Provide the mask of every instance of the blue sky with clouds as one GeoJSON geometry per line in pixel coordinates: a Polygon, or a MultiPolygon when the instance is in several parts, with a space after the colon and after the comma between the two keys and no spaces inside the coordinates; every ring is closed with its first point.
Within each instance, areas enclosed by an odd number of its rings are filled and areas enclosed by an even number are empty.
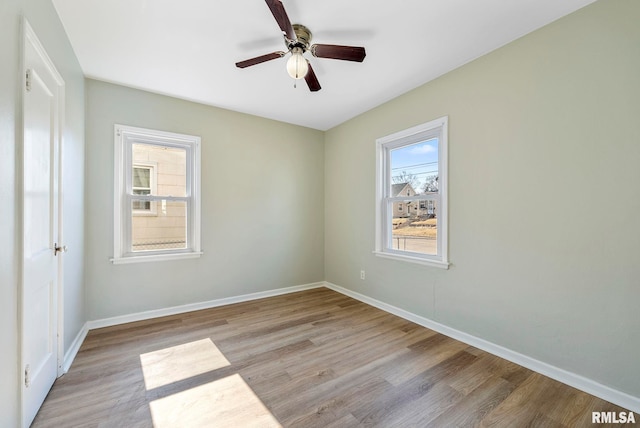
{"type": "Polygon", "coordinates": [[[413,174],[418,179],[419,184],[415,190],[420,193],[423,191],[426,178],[438,174],[438,139],[432,139],[427,141],[414,144],[400,148],[391,151],[391,172],[392,176],[400,175],[404,171],[408,174],[413,174]]]}

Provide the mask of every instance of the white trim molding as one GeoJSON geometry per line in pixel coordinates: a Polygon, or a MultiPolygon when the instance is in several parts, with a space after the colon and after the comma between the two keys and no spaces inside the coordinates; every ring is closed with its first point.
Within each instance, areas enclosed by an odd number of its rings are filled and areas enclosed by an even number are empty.
{"type": "Polygon", "coordinates": [[[160,309],[152,310],[130,314],[91,321],[87,323],[89,330],[113,326],[133,322],[179,314],[222,306],[292,293],[307,290],[324,287],[324,282],[313,283],[248,294],[183,305],[160,309]]]}
{"type": "Polygon", "coordinates": [[[448,115],[426,123],[376,139],[376,170],[375,249],[373,253],[377,256],[426,265],[445,269],[449,269],[448,248],[448,115]],[[426,144],[433,139],[437,141],[438,152],[436,173],[438,182],[438,192],[414,191],[413,194],[399,195],[392,194],[392,187],[394,183],[392,161],[392,151],[420,144],[426,144]],[[437,204],[437,233],[435,254],[414,250],[406,250],[406,239],[415,237],[405,237],[405,249],[401,249],[398,241],[398,248],[394,248],[393,243],[394,239],[392,221],[394,217],[394,206],[405,203],[414,203],[419,215],[418,203],[429,201],[437,204]]]}
{"type": "MultiPolygon", "coordinates": [[[[114,129],[114,254],[110,261],[115,264],[171,260],[185,258],[196,258],[201,256],[201,137],[116,124],[114,129]],[[133,235],[132,204],[134,200],[149,201],[153,205],[173,201],[184,204],[186,212],[186,246],[181,249],[145,250],[133,251],[133,235]],[[157,195],[153,190],[156,180],[152,178],[152,191],[150,195],[138,195],[133,193],[133,166],[138,162],[133,160],[133,147],[137,144],[184,150],[186,161],[184,167],[185,177],[184,196],[157,195]]],[[[161,163],[155,169],[156,174],[160,173],[161,163]]]]}
{"type": "MultiPolygon", "coordinates": [[[[25,375],[28,359],[25,339],[28,334],[25,321],[27,314],[26,309],[33,307],[26,304],[27,287],[25,271],[29,270],[24,252],[24,239],[27,228],[25,217],[25,194],[26,190],[24,176],[27,172],[24,153],[28,138],[25,129],[28,125],[26,119],[28,111],[26,93],[34,90],[34,82],[38,82],[51,100],[49,115],[52,137],[51,146],[51,196],[52,203],[51,220],[52,245],[55,241],[60,245],[64,245],[63,214],[63,148],[65,124],[65,102],[66,84],[27,18],[22,15],[21,19],[20,62],[20,71],[21,79],[16,134],[16,142],[19,146],[16,162],[17,206],[21,213],[17,226],[17,233],[19,237],[18,254],[22,254],[18,259],[18,348],[17,352],[20,381],[17,386],[18,414],[21,426],[29,426],[46,396],[45,388],[32,387],[31,392],[27,393],[25,375]]],[[[61,254],[54,262],[56,271],[52,298],[55,300],[51,309],[51,333],[55,338],[55,378],[63,375],[62,366],[64,347],[64,258],[61,254]]]]}
{"type": "Polygon", "coordinates": [[[73,342],[65,354],[63,368],[65,374],[69,370],[87,335],[90,330],[118,325],[132,322],[145,320],[184,313],[254,300],[313,289],[325,287],[325,282],[312,283],[247,294],[243,295],[207,301],[136,313],[86,322],[76,336],[73,342]]]}
{"type": "Polygon", "coordinates": [[[582,376],[551,365],[472,335],[367,296],[329,282],[313,283],[277,289],[167,308],[147,311],[92,321],[87,322],[77,336],[72,345],[65,355],[65,372],[69,369],[88,331],[95,329],[205,309],[271,297],[324,287],[345,295],[377,308],[475,347],[524,367],[585,392],[625,408],[636,413],[640,413],[640,398],[625,393],[614,389],[582,376]]]}
{"type": "Polygon", "coordinates": [[[87,335],[89,330],[87,321],[83,326],[78,333],[75,338],[71,345],[64,355],[64,360],[62,368],[63,369],[63,373],[67,373],[71,366],[79,350],[87,335]]]}
{"type": "Polygon", "coordinates": [[[387,252],[377,251],[373,251],[373,254],[379,257],[393,260],[404,261],[434,267],[443,269],[448,270],[451,263],[428,259],[420,257],[413,257],[405,255],[397,255],[393,253],[387,252]]]}
{"type": "Polygon", "coordinates": [[[625,408],[636,413],[640,413],[640,398],[617,390],[580,375],[562,369],[477,337],[399,308],[329,282],[324,282],[325,287],[422,326],[497,356],[580,390],[625,408]]]}

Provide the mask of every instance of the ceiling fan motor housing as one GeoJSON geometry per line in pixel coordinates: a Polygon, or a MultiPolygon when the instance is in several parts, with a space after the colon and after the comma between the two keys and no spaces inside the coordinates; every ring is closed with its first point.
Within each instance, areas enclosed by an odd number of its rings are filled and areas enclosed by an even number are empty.
{"type": "Polygon", "coordinates": [[[303,25],[299,24],[293,24],[292,26],[298,40],[286,40],[287,47],[291,49],[291,48],[296,47],[301,47],[305,51],[309,49],[309,45],[312,38],[312,33],[308,28],[303,25]]]}

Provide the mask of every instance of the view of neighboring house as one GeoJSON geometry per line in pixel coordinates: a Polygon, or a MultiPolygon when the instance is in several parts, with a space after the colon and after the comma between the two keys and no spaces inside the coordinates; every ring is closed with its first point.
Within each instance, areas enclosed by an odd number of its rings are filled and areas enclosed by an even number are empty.
{"type": "MultiPolygon", "coordinates": [[[[411,209],[416,207],[415,203],[407,202],[397,202],[393,204],[393,212],[392,217],[395,218],[401,217],[399,218],[409,217],[411,213],[411,209]]],[[[406,196],[413,196],[417,194],[410,183],[398,183],[392,185],[391,197],[406,196]]]]}
{"type": "Polygon", "coordinates": [[[409,182],[392,184],[391,194],[393,198],[399,198],[406,197],[410,199],[393,202],[392,215],[392,224],[393,224],[391,245],[393,249],[433,255],[437,253],[437,233],[436,200],[432,199],[437,192],[428,192],[418,193],[409,182]],[[424,195],[426,199],[414,199],[414,197],[424,195]]]}
{"type": "MultiPolygon", "coordinates": [[[[132,190],[135,195],[186,196],[186,154],[183,149],[149,144],[133,144],[133,163],[132,190]]],[[[186,248],[186,204],[181,201],[174,201],[162,200],[156,201],[134,200],[132,208],[132,242],[133,250],[156,250],[186,248]]]]}
{"type": "MultiPolygon", "coordinates": [[[[399,202],[393,203],[392,216],[394,218],[420,217],[422,216],[435,217],[436,213],[436,201],[432,200],[412,200],[414,201],[399,202]]],[[[417,193],[410,183],[397,183],[392,185],[391,197],[413,196],[423,194],[428,195],[434,192],[417,193]]]]}

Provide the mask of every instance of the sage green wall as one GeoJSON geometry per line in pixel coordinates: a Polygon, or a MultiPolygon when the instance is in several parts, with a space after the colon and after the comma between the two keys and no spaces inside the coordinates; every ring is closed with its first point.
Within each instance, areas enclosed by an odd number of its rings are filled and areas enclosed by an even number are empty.
{"type": "Polygon", "coordinates": [[[326,280],[583,376],[640,398],[640,315],[640,119],[640,2],[633,0],[601,0],[327,132],[325,155],[325,274],[326,280]],[[443,270],[374,257],[375,139],[445,115],[449,115],[450,251],[451,269],[443,270]],[[366,269],[366,281],[359,280],[360,269],[366,269]]]}
{"type": "Polygon", "coordinates": [[[19,116],[17,83],[19,79],[19,51],[20,35],[19,18],[21,3],[17,0],[0,1],[0,54],[3,59],[0,63],[0,202],[0,241],[7,244],[0,246],[0,345],[4,349],[14,350],[9,352],[0,352],[0,376],[3,380],[0,384],[0,425],[10,427],[17,426],[19,418],[18,402],[19,382],[18,377],[19,369],[17,307],[18,286],[17,255],[18,236],[15,230],[17,223],[16,208],[16,169],[15,160],[17,148],[16,121],[19,116]]]}
{"type": "Polygon", "coordinates": [[[93,320],[321,281],[324,274],[324,149],[322,132],[93,80],[87,80],[87,180],[87,290],[89,319],[93,320]],[[202,136],[202,247],[205,255],[198,259],[151,263],[113,265],[108,259],[113,256],[113,137],[114,123],[202,136]]]}
{"type": "Polygon", "coordinates": [[[78,62],[50,0],[1,0],[0,8],[0,202],[0,262],[0,377],[0,427],[15,427],[19,422],[19,403],[20,379],[18,331],[18,297],[19,235],[18,187],[17,176],[22,173],[16,159],[20,152],[21,140],[20,131],[22,66],[20,56],[22,41],[22,16],[27,18],[65,82],[66,88],[65,125],[63,142],[65,169],[63,175],[64,197],[63,201],[65,241],[70,250],[64,257],[64,346],[67,351],[85,322],[83,282],[84,278],[84,229],[83,225],[84,209],[84,178],[83,174],[84,158],[84,79],[78,62]]]}

